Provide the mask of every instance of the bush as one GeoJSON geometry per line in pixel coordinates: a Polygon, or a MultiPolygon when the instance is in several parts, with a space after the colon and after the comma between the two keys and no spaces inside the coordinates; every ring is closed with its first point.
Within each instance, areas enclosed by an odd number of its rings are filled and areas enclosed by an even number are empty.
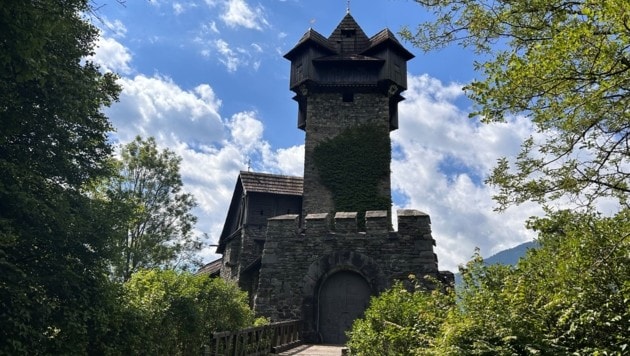
{"type": "Polygon", "coordinates": [[[147,270],[135,273],[129,281],[124,284],[124,304],[121,311],[121,329],[125,333],[118,335],[117,349],[123,354],[190,355],[199,353],[203,345],[208,343],[213,332],[238,329],[250,326],[254,323],[253,312],[249,309],[245,292],[240,291],[237,286],[219,279],[201,275],[197,276],[187,272],[178,272],[170,270],[147,270]]]}
{"type": "Polygon", "coordinates": [[[363,319],[356,320],[349,335],[348,345],[352,354],[365,356],[372,355],[406,355],[415,350],[429,347],[433,342],[446,316],[454,308],[454,292],[449,288],[445,293],[440,290],[430,291],[421,288],[412,275],[412,284],[416,287],[410,291],[400,282],[396,283],[391,289],[372,299],[363,319]]]}

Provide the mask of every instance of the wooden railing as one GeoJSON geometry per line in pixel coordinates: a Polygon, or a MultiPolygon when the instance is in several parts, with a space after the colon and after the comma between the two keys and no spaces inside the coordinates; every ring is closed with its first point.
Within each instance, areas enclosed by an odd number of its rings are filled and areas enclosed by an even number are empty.
{"type": "Polygon", "coordinates": [[[267,325],[248,328],[232,332],[218,332],[213,334],[210,344],[204,347],[203,356],[244,356],[267,355],[270,353],[280,352],[294,347],[301,344],[301,322],[297,320],[286,321],[273,323],[267,325]]]}

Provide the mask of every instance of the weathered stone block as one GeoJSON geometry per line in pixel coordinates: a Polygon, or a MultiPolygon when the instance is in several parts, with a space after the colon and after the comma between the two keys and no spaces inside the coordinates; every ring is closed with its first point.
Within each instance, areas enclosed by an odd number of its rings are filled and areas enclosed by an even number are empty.
{"type": "Polygon", "coordinates": [[[357,212],[337,212],[335,215],[335,228],[336,232],[341,233],[355,233],[358,231],[357,216],[357,212]]]}
{"type": "Polygon", "coordinates": [[[398,231],[401,238],[409,238],[414,239],[418,238],[427,232],[430,232],[430,218],[428,214],[417,210],[407,209],[397,210],[398,218],[398,231]]]}
{"type": "Polygon", "coordinates": [[[307,237],[316,236],[323,236],[327,234],[330,230],[330,219],[328,213],[313,213],[307,215],[305,219],[305,228],[307,237]]]}
{"type": "Polygon", "coordinates": [[[377,211],[366,211],[365,217],[366,221],[366,231],[370,233],[385,233],[389,231],[390,223],[387,211],[381,210],[377,211]]]}

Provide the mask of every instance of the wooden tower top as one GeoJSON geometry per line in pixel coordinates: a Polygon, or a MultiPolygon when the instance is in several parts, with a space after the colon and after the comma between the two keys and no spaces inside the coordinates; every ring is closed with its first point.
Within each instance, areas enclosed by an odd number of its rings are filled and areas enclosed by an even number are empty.
{"type": "MultiPolygon", "coordinates": [[[[385,82],[396,84],[402,91],[406,89],[406,65],[404,74],[400,66],[415,56],[404,48],[389,29],[384,29],[369,39],[352,16],[348,12],[327,39],[312,28],[307,31],[298,42],[284,57],[292,62],[290,89],[297,92],[301,85],[305,84],[332,85],[376,85],[385,82]],[[369,77],[358,78],[347,70],[348,77],[338,73],[333,79],[327,69],[345,67],[350,66],[354,67],[358,65],[363,72],[366,66],[371,75],[369,77]]],[[[384,87],[389,91],[389,86],[384,87]]]]}

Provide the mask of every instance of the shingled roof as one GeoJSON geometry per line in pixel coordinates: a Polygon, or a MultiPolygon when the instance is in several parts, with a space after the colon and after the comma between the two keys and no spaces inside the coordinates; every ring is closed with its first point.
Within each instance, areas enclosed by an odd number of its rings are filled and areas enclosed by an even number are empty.
{"type": "Polygon", "coordinates": [[[198,275],[202,275],[219,276],[221,267],[222,265],[222,259],[220,258],[218,259],[213,261],[206,264],[199,269],[195,274],[198,275]]]}
{"type": "Polygon", "coordinates": [[[290,60],[298,53],[300,49],[308,45],[314,45],[325,50],[328,54],[330,61],[341,60],[355,60],[360,57],[363,61],[373,50],[385,45],[390,45],[395,48],[408,60],[414,57],[412,53],[405,49],[395,36],[389,29],[384,29],[369,39],[365,33],[352,16],[348,13],[344,17],[328,38],[326,38],[310,27],[298,42],[284,57],[290,60]],[[344,42],[345,31],[353,31],[355,36],[354,45],[349,47],[340,47],[340,44],[344,42]]]}
{"type": "Polygon", "coordinates": [[[324,49],[331,54],[336,52],[332,44],[322,35],[316,31],[311,28],[307,31],[293,48],[289,52],[284,55],[284,57],[290,60],[297,51],[307,43],[313,43],[324,49]]]}
{"type": "Polygon", "coordinates": [[[400,52],[401,52],[406,60],[416,57],[404,47],[387,27],[369,39],[370,44],[368,48],[363,53],[368,53],[382,45],[389,43],[400,52]]]}
{"type": "Polygon", "coordinates": [[[245,193],[253,192],[262,193],[266,193],[301,196],[303,193],[303,178],[299,177],[279,175],[264,173],[251,172],[241,171],[239,177],[245,193]]]}

